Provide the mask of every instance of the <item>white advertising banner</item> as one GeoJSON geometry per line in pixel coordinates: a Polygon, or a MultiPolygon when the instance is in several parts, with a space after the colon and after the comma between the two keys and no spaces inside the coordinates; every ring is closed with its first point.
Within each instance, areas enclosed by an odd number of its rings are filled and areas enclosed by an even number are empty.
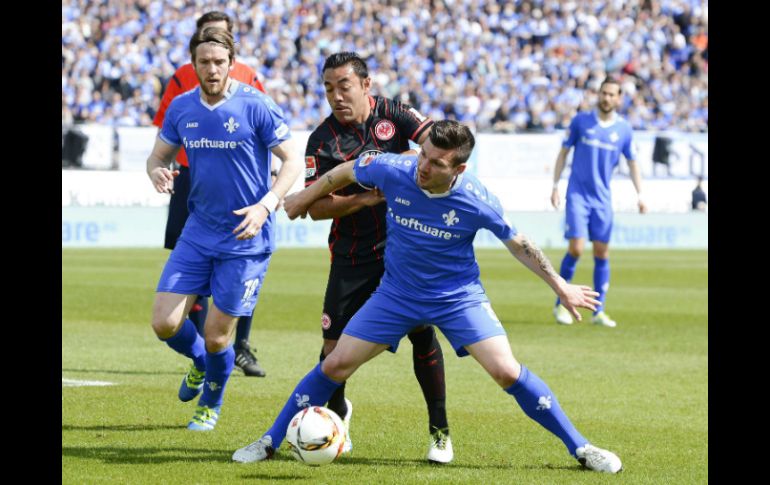
{"type": "MultiPolygon", "coordinates": [[[[62,247],[163,247],[167,211],[166,207],[62,207],[62,247]]],[[[708,249],[708,215],[703,213],[669,214],[646,214],[620,213],[615,215],[611,243],[613,248],[646,249],[708,249]]],[[[506,212],[507,217],[520,233],[526,234],[542,248],[566,248],[564,237],[564,214],[555,212],[506,212]]],[[[277,215],[276,239],[278,247],[326,247],[330,220],[314,221],[308,218],[290,221],[281,210],[277,215]]],[[[502,244],[489,231],[481,230],[473,243],[476,247],[503,248],[502,244]]]]}

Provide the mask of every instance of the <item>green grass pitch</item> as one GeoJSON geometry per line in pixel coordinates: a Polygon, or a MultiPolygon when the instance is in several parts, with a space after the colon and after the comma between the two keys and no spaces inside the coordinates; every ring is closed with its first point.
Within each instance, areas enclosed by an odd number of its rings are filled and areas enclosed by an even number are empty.
{"type": "MultiPolygon", "coordinates": [[[[616,477],[584,471],[558,440],[524,415],[513,398],[501,391],[472,358],[458,359],[441,335],[446,364],[447,406],[456,459],[448,466],[429,465],[424,459],[427,448],[427,412],[411,365],[411,345],[405,340],[396,355],[386,352],[361,368],[349,381],[347,394],[356,406],[351,429],[354,451],[326,467],[308,467],[292,459],[283,447],[273,461],[244,465],[230,462],[231,452],[257,438],[271,423],[296,383],[317,362],[321,345],[320,318],[329,260],[326,249],[281,249],[273,257],[257,308],[251,339],[268,377],[250,379],[236,372],[229,382],[220,422],[212,433],[192,433],[185,429],[196,402],[180,403],[175,394],[189,363],[155,338],[149,324],[155,285],[168,254],[165,250],[62,250],[62,379],[114,382],[107,387],[62,387],[62,484],[144,483],[203,484],[304,482],[316,484],[413,483],[620,484],[708,483],[708,251],[614,251],[607,311],[619,323],[616,329],[593,327],[586,311],[583,323],[564,328],[551,321],[551,289],[502,249],[477,251],[484,283],[495,310],[506,329],[515,356],[547,382],[578,429],[595,444],[619,454],[626,469],[616,477]]],[[[580,262],[574,282],[592,284],[592,259],[588,253],[580,262]]],[[[563,252],[547,251],[557,268],[563,252]]]]}

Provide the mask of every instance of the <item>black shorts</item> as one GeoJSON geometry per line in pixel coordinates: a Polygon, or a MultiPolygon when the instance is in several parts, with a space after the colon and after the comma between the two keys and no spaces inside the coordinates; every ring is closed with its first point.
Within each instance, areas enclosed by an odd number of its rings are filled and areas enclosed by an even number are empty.
{"type": "Polygon", "coordinates": [[[189,197],[190,189],[190,177],[189,168],[181,165],[179,168],[180,174],[174,178],[174,192],[170,197],[168,217],[166,226],[164,248],[173,250],[189,215],[187,202],[189,197]]]}
{"type": "Polygon", "coordinates": [[[351,317],[361,308],[378,286],[381,278],[384,273],[384,263],[382,259],[365,265],[349,266],[332,265],[330,271],[325,294],[321,325],[324,339],[338,340],[351,317]]]}

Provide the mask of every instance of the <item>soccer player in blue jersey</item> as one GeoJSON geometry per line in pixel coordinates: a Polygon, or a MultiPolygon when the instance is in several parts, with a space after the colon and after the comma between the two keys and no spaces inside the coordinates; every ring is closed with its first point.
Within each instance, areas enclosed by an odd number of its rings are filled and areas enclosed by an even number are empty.
{"type": "Polygon", "coordinates": [[[157,336],[175,351],[191,359],[192,364],[179,389],[179,400],[190,401],[203,391],[188,429],[198,431],[213,430],[219,417],[225,387],[234,365],[235,354],[231,341],[237,317],[252,314],[275,245],[273,212],[301,171],[301,161],[290,140],[290,133],[281,110],[266,94],[228,77],[234,61],[234,37],[225,29],[213,27],[196,31],[190,42],[192,61],[200,85],[172,100],[146,166],[154,188],[160,193],[173,191],[173,179],[176,174],[168,169],[183,144],[188,157],[191,180],[189,203],[190,215],[160,277],[153,308],[152,326],[157,336]],[[204,340],[187,316],[198,295],[213,296],[213,301],[204,326],[204,340]],[[284,162],[271,188],[271,152],[284,162]]]}
{"type": "MultiPolygon", "coordinates": [[[[610,183],[612,172],[618,164],[622,152],[628,165],[631,178],[638,195],[638,207],[641,214],[647,211],[641,196],[641,178],[632,141],[632,129],[628,122],[621,118],[615,111],[621,100],[621,90],[617,80],[608,77],[600,85],[598,111],[579,113],[573,118],[556,160],[551,198],[552,205],[558,209],[560,201],[557,183],[565,166],[566,158],[571,148],[575,148],[566,196],[566,227],[565,236],[569,241],[569,246],[560,266],[560,276],[569,282],[574,275],[578,260],[583,253],[586,236],[591,240],[594,254],[594,288],[599,294],[599,303],[592,318],[594,324],[616,328],[616,322],[609,317],[604,309],[610,279],[609,248],[613,219],[610,183]]],[[[568,325],[573,323],[570,313],[557,298],[553,313],[558,323],[568,325]]]]}
{"type": "Polygon", "coordinates": [[[458,356],[472,355],[501,387],[516,400],[526,414],[562,440],[569,452],[589,469],[612,473],[621,470],[621,460],[613,453],[594,446],[576,430],[561,408],[554,394],[543,381],[514,358],[504,328],[493,311],[480,280],[472,243],[477,231],[484,228],[494,233],[517,259],[546,282],[558,295],[567,309],[580,320],[577,307],[594,309],[596,293],[586,286],[571,285],[558,276],[543,253],[504,219],[500,202],[474,176],[463,173],[475,142],[470,130],[455,120],[436,121],[418,155],[366,155],[338,166],[305,190],[286,198],[285,208],[290,218],[304,216],[314,200],[353,182],[379,189],[385,196],[388,209],[385,273],[377,290],[348,323],[334,350],[297,385],[271,428],[259,439],[234,453],[233,460],[239,462],[261,461],[271,457],[284,439],[287,427],[294,414],[304,407],[323,404],[340,384],[348,379],[358,367],[385,350],[395,352],[401,339],[414,327],[428,323],[436,325],[448,339],[458,356]]]}

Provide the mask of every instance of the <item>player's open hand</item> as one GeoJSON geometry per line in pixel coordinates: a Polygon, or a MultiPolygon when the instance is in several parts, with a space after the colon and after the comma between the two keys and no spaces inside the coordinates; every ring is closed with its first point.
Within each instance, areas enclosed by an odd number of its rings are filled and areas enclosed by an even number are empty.
{"type": "Polygon", "coordinates": [[[172,171],[164,167],[157,167],[149,174],[153,185],[158,193],[167,193],[172,194],[174,193],[173,186],[174,178],[180,174],[179,170],[174,170],[172,171]]]}
{"type": "Polygon", "coordinates": [[[638,204],[639,211],[642,215],[643,214],[647,213],[647,207],[645,203],[639,199],[638,204]]]}
{"type": "Polygon", "coordinates": [[[573,316],[578,321],[583,320],[576,308],[583,308],[595,311],[600,302],[594,298],[600,294],[588,286],[582,285],[567,284],[559,296],[562,304],[573,316]]]}
{"type": "Polygon", "coordinates": [[[269,215],[267,208],[261,204],[258,203],[253,205],[249,206],[233,211],[233,214],[245,216],[243,220],[233,231],[237,240],[245,240],[254,238],[261,229],[265,221],[269,215]]]}
{"type": "Polygon", "coordinates": [[[551,195],[550,199],[553,207],[557,210],[559,208],[560,200],[558,189],[554,188],[551,195]]]}
{"type": "Polygon", "coordinates": [[[311,204],[306,201],[303,193],[306,191],[300,191],[287,196],[284,200],[283,206],[288,216],[291,220],[295,219],[299,216],[305,219],[308,209],[311,204]]]}

